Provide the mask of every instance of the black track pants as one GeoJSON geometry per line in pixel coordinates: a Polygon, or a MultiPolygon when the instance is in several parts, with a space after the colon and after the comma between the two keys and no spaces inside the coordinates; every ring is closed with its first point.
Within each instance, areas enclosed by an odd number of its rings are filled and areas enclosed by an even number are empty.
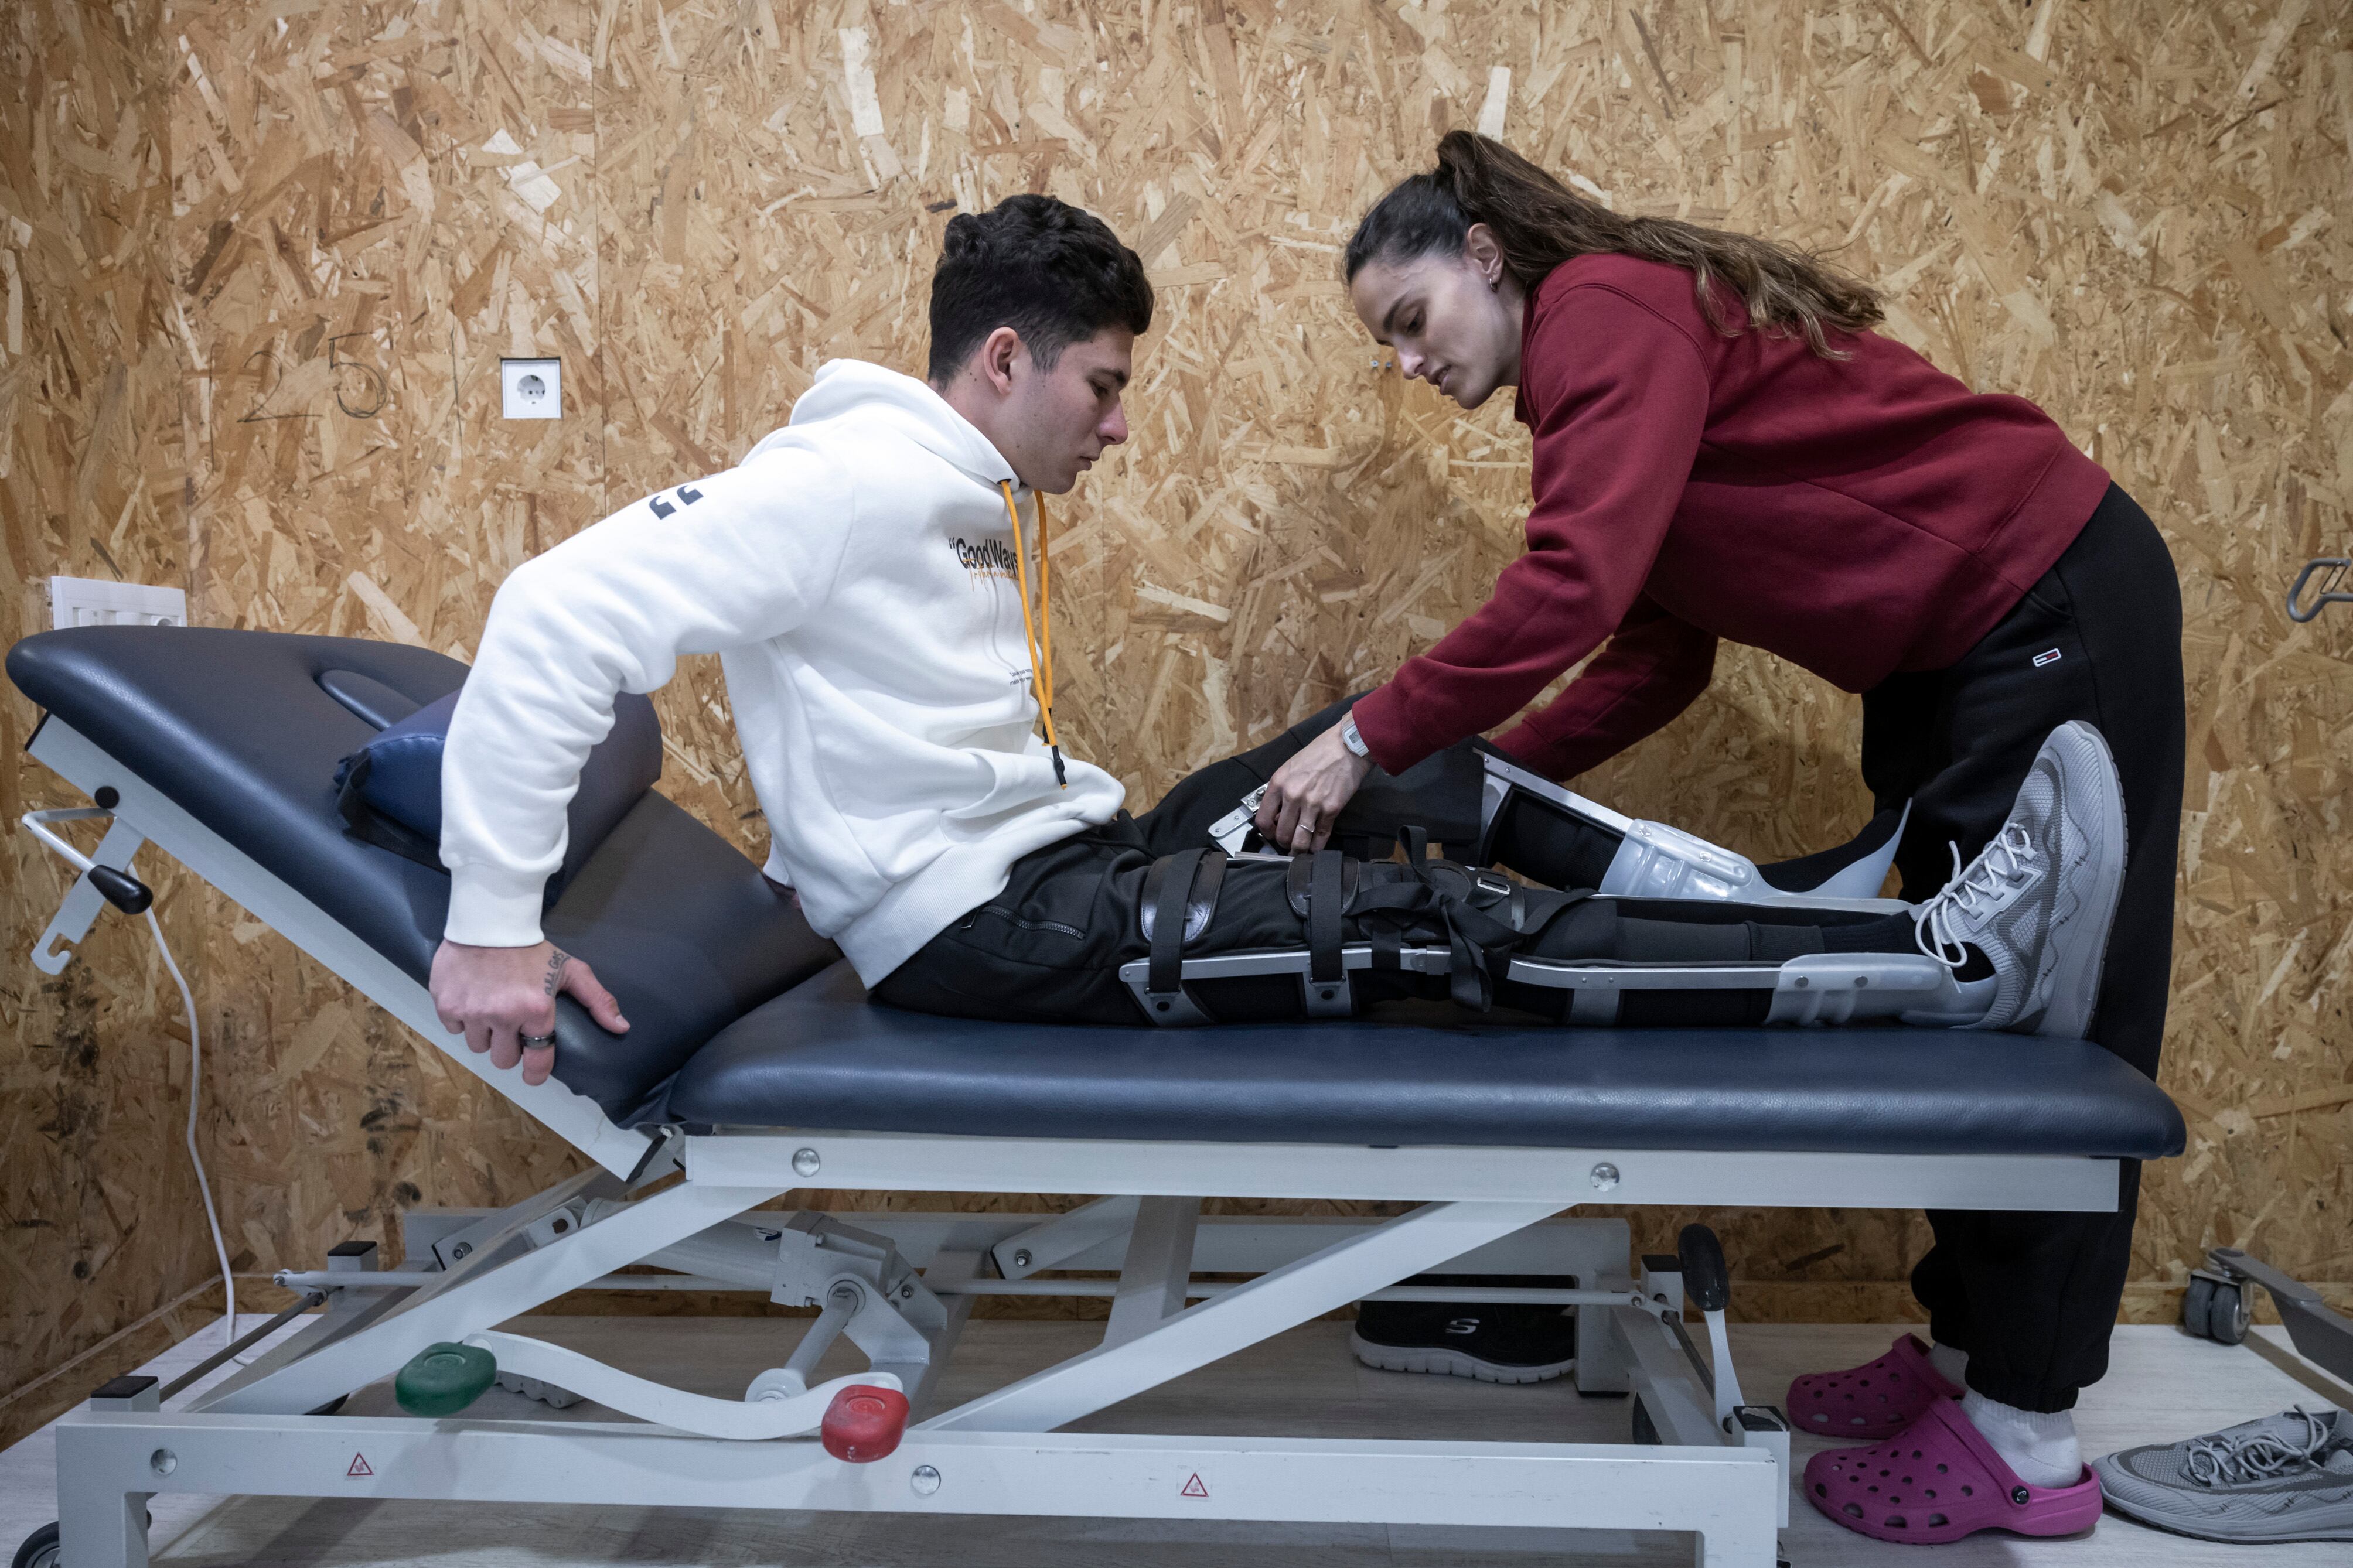
{"type": "MultiPolygon", "coordinates": [[[[1337,704],[1265,745],[1180,780],[1155,809],[1039,849],[1014,863],[1002,893],[950,925],[874,988],[878,1000],[918,1011],[1018,1022],[1146,1023],[1118,968],[1149,954],[1139,920],[1145,881],[1155,859],[1208,843],[1208,828],[1345,710],[1337,704]]],[[[1540,956],[1647,962],[1779,960],[1823,951],[1826,923],[1850,925],[1848,952],[1876,944],[1898,952],[1912,947],[1911,923],[1743,906],[1578,897],[1527,943],[1540,956]]],[[[1335,824],[1335,843],[1385,850],[1403,826],[1420,826],[1438,843],[1465,847],[1477,839],[1482,766],[1475,745],[1466,742],[1395,777],[1377,772],[1335,824]]],[[[1237,858],[1226,868],[1212,922],[1186,955],[1308,945],[1304,926],[1289,901],[1287,862],[1237,858]]],[[[1622,1003],[1627,1025],[1738,1025],[1760,1022],[1769,996],[1759,992],[1636,993],[1622,1003]]],[[[1288,975],[1201,987],[1216,1016],[1262,1019],[1298,1016],[1300,985],[1288,975]]],[[[1356,984],[1366,1000],[1448,996],[1447,977],[1358,971],[1356,984]]],[[[1546,1017],[1562,1015],[1567,993],[1504,984],[1494,1000],[1546,1017]]],[[[1532,882],[1556,887],[1569,869],[1529,847],[1504,861],[1532,882]]],[[[1406,881],[1413,875],[1402,863],[1366,859],[1353,873],[1365,885],[1406,881]]],[[[1366,918],[1348,918],[1344,941],[1372,940],[1366,918]]]]}
{"type": "MultiPolygon", "coordinates": [[[[2185,733],[2179,584],[2170,555],[2151,521],[2122,489],[2112,487],[2073,545],[2002,622],[1952,668],[1895,676],[1864,695],[1863,773],[1883,808],[1913,799],[1915,810],[1897,859],[1906,900],[1925,900],[1949,879],[1952,841],[1966,865],[2000,827],[2042,740],[2060,723],[2081,718],[2097,726],[2116,756],[2127,813],[2127,865],[2089,1036],[2152,1078],[2158,1067],[2169,981],[2185,733]]],[[[1988,1397],[2032,1411],[2063,1411],[2105,1372],[2108,1340],[2128,1269],[2139,1174],[2137,1162],[2124,1162],[2117,1212],[2103,1215],[1931,1211],[1936,1244],[1915,1268],[1912,1282],[1936,1339],[1968,1352],[1968,1383],[1988,1397]]]]}

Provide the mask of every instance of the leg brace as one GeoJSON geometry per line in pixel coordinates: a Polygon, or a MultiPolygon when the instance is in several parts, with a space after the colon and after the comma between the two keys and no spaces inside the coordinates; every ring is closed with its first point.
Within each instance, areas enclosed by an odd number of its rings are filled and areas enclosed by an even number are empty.
{"type": "Polygon", "coordinates": [[[1483,1010],[1494,978],[1571,993],[1564,1022],[1594,1027],[1616,1023],[1620,997],[1631,991],[1752,990],[1771,992],[1767,1024],[1817,1025],[1893,1018],[1950,1026],[1983,1011],[1960,991],[1944,962],[1918,953],[1815,953],[1777,962],[1645,963],[1544,958],[1513,951],[1575,898],[1456,864],[1409,858],[1412,877],[1366,886],[1362,863],[1331,851],[1291,859],[1287,889],[1293,908],[1307,924],[1307,944],[1186,957],[1183,951],[1209,928],[1224,867],[1220,851],[1188,850],[1156,862],[1147,876],[1141,919],[1152,956],[1123,964],[1119,973],[1151,1021],[1166,1026],[1218,1022],[1195,989],[1248,977],[1291,976],[1298,984],[1302,1013],[1312,1018],[1348,1017],[1359,1010],[1354,978],[1370,970],[1450,977],[1456,1001],[1483,1010]],[[1344,919],[1353,915],[1374,930],[1366,941],[1345,941],[1344,919]]]}
{"type": "MultiPolygon", "coordinates": [[[[1890,826],[1883,817],[1844,853],[1809,858],[1803,885],[1790,888],[1788,878],[1770,879],[1753,860],[1664,823],[1628,817],[1489,752],[1482,754],[1482,838],[1469,858],[1476,865],[1488,865],[1506,811],[1534,811],[1572,822],[1618,840],[1617,850],[1595,890],[1609,896],[1797,903],[1832,908],[1892,902],[1876,900],[1908,820],[1909,805],[1890,826]]],[[[1210,827],[1210,837],[1230,855],[1250,852],[1261,847],[1253,823],[1266,789],[1261,785],[1210,827]]]]}

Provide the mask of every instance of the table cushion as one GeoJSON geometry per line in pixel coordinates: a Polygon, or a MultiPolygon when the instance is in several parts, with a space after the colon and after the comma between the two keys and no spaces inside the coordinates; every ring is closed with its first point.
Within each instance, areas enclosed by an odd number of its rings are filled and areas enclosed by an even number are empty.
{"type": "MultiPolygon", "coordinates": [[[[421,706],[456,689],[467,668],[429,649],[356,639],[156,626],[68,628],[24,638],[7,653],[7,673],[23,692],[340,922],[414,980],[425,982],[447,918],[448,876],[346,836],[335,805],[336,763],[378,729],[321,683],[339,670],[421,706]]],[[[626,1126],[659,1114],[659,1089],[680,1065],[723,1026],[835,961],[836,950],[810,931],[796,906],[734,847],[659,794],[645,795],[563,886],[542,922],[548,939],[591,964],[633,1025],[628,1036],[608,1036],[567,997],[559,1001],[556,1077],[626,1126]]]]}
{"type": "Polygon", "coordinates": [[[1419,1018],[1184,1028],[1003,1026],[905,1012],[871,1002],[844,963],[757,1009],[704,1047],[670,1085],[669,1113],[690,1123],[955,1134],[1243,1142],[2162,1157],[2182,1151],[2184,1123],[2157,1085],[2096,1045],[2003,1034],[1901,1028],[1596,1029],[1419,1018]]]}

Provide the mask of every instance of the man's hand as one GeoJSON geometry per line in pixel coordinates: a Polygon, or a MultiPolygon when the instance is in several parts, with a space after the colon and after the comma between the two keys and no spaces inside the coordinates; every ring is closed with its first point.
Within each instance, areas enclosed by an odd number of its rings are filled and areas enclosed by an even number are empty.
{"type": "Polygon", "coordinates": [[[1255,820],[1259,832],[1275,848],[1294,853],[1323,849],[1339,814],[1374,767],[1369,759],[1356,757],[1342,742],[1338,726],[1325,730],[1278,769],[1270,781],[1255,820]]]}
{"type": "Polygon", "coordinates": [[[430,973],[430,990],[440,1020],[450,1034],[463,1033],[473,1052],[490,1051],[493,1066],[504,1070],[522,1063],[523,1082],[535,1086],[548,1079],[555,1056],[553,1043],[525,1049],[521,1036],[548,1037],[554,1032],[555,997],[568,992],[610,1033],[626,1033],[629,1026],[613,998],[586,964],[543,941],[531,947],[480,947],[444,942],[436,952],[430,973]]]}

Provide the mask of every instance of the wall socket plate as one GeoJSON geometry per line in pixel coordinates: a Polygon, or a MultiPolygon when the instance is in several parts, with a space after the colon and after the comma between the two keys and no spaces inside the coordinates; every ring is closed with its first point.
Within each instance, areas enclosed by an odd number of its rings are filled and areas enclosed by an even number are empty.
{"type": "Polygon", "coordinates": [[[52,626],[58,628],[103,625],[168,625],[185,626],[188,623],[185,592],[178,588],[53,575],[49,578],[52,626]]]}
{"type": "Polygon", "coordinates": [[[501,358],[501,363],[502,413],[506,419],[557,419],[560,416],[562,404],[561,361],[555,358],[501,358]]]}

